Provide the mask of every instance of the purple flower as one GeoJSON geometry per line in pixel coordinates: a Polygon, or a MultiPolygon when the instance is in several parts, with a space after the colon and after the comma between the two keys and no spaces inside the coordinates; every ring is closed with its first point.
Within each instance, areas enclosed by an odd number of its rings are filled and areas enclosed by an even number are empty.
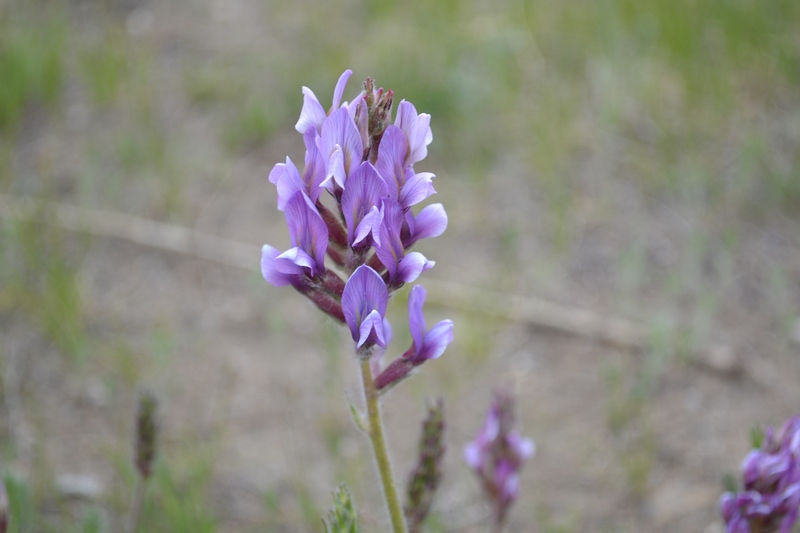
{"type": "Polygon", "coordinates": [[[365,350],[376,344],[382,348],[386,346],[386,333],[384,329],[384,321],[388,300],[388,291],[380,275],[368,266],[364,265],[357,268],[346,283],[342,297],[342,308],[353,339],[357,344],[358,349],[365,350]]]}
{"type": "MultiPolygon", "coordinates": [[[[378,230],[380,226],[380,213],[378,207],[381,198],[386,196],[386,186],[371,163],[365,161],[353,172],[341,197],[342,210],[346,224],[348,243],[352,246],[360,243],[369,235],[373,235],[375,241],[379,241],[378,230]]],[[[367,245],[372,243],[367,241],[367,245]]]]}
{"type": "MultiPolygon", "coordinates": [[[[304,134],[310,126],[314,126],[317,131],[321,131],[322,125],[326,118],[327,114],[312,90],[307,87],[303,86],[302,90],[304,97],[303,107],[298,121],[295,127],[299,133],[304,134]]],[[[333,111],[339,108],[342,96],[346,85],[353,72],[349,69],[342,74],[337,82],[334,92],[331,110],[333,111]]]]}
{"type": "Polygon", "coordinates": [[[275,165],[269,176],[269,181],[277,186],[278,197],[278,209],[283,211],[288,200],[299,190],[305,192],[312,202],[316,203],[322,191],[321,184],[325,178],[325,164],[316,146],[316,139],[318,135],[314,127],[310,127],[304,135],[304,141],[306,145],[305,168],[302,177],[290,158],[286,157],[286,163],[280,163],[275,165]]]}
{"type": "Polygon", "coordinates": [[[448,224],[448,217],[442,205],[438,203],[429,205],[422,209],[419,214],[415,216],[410,210],[405,213],[405,223],[403,228],[402,237],[403,245],[406,249],[412,247],[419,239],[436,237],[442,234],[445,230],[448,224]]]}
{"type": "Polygon", "coordinates": [[[401,237],[403,218],[403,210],[398,202],[390,198],[385,198],[382,204],[379,237],[375,242],[376,253],[382,264],[387,268],[389,285],[397,287],[405,283],[413,282],[422,272],[430,269],[435,265],[435,261],[428,261],[426,257],[417,251],[406,254],[401,237]]]}
{"type": "Polygon", "coordinates": [[[400,203],[405,208],[417,204],[436,192],[431,183],[434,174],[427,172],[416,174],[411,166],[406,163],[409,147],[409,143],[404,132],[398,126],[389,125],[383,134],[380,144],[376,166],[377,170],[386,183],[389,196],[400,203]]]}
{"type": "Polygon", "coordinates": [[[266,281],[276,286],[293,284],[296,288],[302,276],[315,277],[325,273],[324,259],[328,243],[328,229],[315,206],[303,191],[296,191],[285,204],[285,215],[291,238],[292,248],[280,254],[276,254],[277,250],[267,245],[263,246],[261,264],[262,274],[266,281]]]}
{"type": "Polygon", "coordinates": [[[326,163],[326,178],[321,185],[333,193],[335,188],[334,183],[344,190],[348,176],[363,162],[364,145],[356,124],[346,108],[340,108],[332,113],[323,123],[320,135],[316,140],[317,147],[326,163]]]}
{"type": "Polygon", "coordinates": [[[720,511],[727,525],[727,533],[766,533],[771,532],[790,533],[797,519],[800,506],[800,416],[793,416],[776,434],[772,428],[767,428],[761,448],[752,450],[744,460],[742,466],[744,490],[738,493],[724,493],[720,500],[720,511]]]}
{"type": "Polygon", "coordinates": [[[408,305],[409,325],[412,338],[412,346],[402,355],[389,364],[375,379],[376,389],[381,390],[393,385],[409,376],[414,368],[422,364],[427,360],[436,359],[442,355],[453,339],[453,322],[449,319],[441,321],[428,331],[423,311],[427,291],[421,286],[414,286],[409,295],[408,305]]]}
{"type": "Polygon", "coordinates": [[[430,115],[425,113],[417,114],[416,108],[409,102],[402,100],[398,107],[395,123],[405,134],[409,146],[403,167],[410,166],[426,157],[427,153],[427,147],[432,141],[432,135],[430,127],[430,115]]]}
{"type": "Polygon", "coordinates": [[[481,429],[473,441],[464,448],[464,460],[477,474],[481,480],[485,491],[494,508],[496,524],[502,524],[508,509],[517,496],[519,484],[519,472],[523,463],[535,453],[534,441],[522,437],[513,429],[514,419],[513,415],[514,399],[510,394],[498,392],[481,429]]]}

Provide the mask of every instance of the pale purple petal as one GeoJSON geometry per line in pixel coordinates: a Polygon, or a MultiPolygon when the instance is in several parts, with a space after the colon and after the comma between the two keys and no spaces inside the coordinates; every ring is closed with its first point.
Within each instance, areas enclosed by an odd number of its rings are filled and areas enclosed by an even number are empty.
{"type": "Polygon", "coordinates": [[[383,323],[383,333],[386,345],[390,345],[393,335],[393,330],[390,323],[388,319],[384,318],[383,323]]]}
{"type": "Polygon", "coordinates": [[[339,78],[335,87],[332,102],[332,110],[335,110],[339,108],[342,97],[348,81],[352,74],[352,70],[346,69],[339,78]]]}
{"type": "Polygon", "coordinates": [[[347,186],[342,194],[341,201],[348,234],[348,242],[354,244],[356,230],[363,219],[372,209],[380,204],[380,199],[386,196],[386,186],[373,166],[368,162],[364,162],[350,176],[347,186]]]}
{"type": "Polygon", "coordinates": [[[415,285],[409,293],[408,302],[408,318],[409,328],[416,351],[419,351],[424,344],[424,340],[427,329],[423,309],[424,303],[426,299],[426,290],[421,285],[415,285]]]}
{"type": "Polygon", "coordinates": [[[400,128],[394,125],[389,125],[384,132],[380,144],[376,164],[376,168],[383,179],[386,183],[389,195],[394,199],[398,200],[400,196],[400,192],[406,182],[406,172],[403,165],[408,151],[408,142],[406,136],[400,128]]]}
{"type": "Polygon", "coordinates": [[[320,136],[317,140],[317,145],[324,159],[328,159],[327,176],[334,176],[334,170],[331,166],[331,156],[338,146],[342,153],[341,162],[344,176],[336,176],[337,183],[341,179],[340,187],[343,186],[351,172],[362,162],[364,146],[355,123],[348,113],[347,108],[340,108],[332,113],[323,123],[320,136]]]}
{"type": "Polygon", "coordinates": [[[442,355],[448,346],[453,340],[453,321],[448,319],[440,322],[429,331],[425,335],[422,348],[414,359],[418,360],[420,365],[425,360],[436,359],[442,355]]]}
{"type": "Polygon", "coordinates": [[[418,174],[414,174],[412,169],[406,169],[407,179],[405,184],[401,191],[399,200],[402,207],[409,207],[418,204],[436,192],[433,187],[432,180],[436,175],[428,172],[423,172],[418,174]]]}
{"type": "Polygon", "coordinates": [[[415,281],[421,273],[430,269],[435,265],[435,261],[428,261],[424,255],[418,252],[411,252],[404,257],[398,262],[396,274],[393,277],[393,281],[408,283],[415,281]]]}
{"type": "Polygon", "coordinates": [[[432,140],[432,134],[430,128],[430,115],[422,113],[418,115],[414,105],[404,100],[399,103],[395,124],[402,129],[408,139],[409,149],[404,162],[404,167],[410,166],[426,157],[427,153],[427,146],[432,140]]]}
{"type": "Polygon", "coordinates": [[[520,461],[524,461],[532,457],[535,452],[535,444],[531,439],[520,436],[517,432],[511,431],[507,437],[509,445],[517,456],[520,461]]]}
{"type": "Polygon", "coordinates": [[[388,291],[385,284],[380,275],[368,266],[362,265],[355,270],[346,283],[342,297],[342,308],[347,323],[350,328],[353,340],[357,342],[361,341],[361,324],[371,312],[376,311],[380,317],[385,317],[388,300],[388,291]]]}
{"type": "Polygon", "coordinates": [[[278,250],[268,245],[262,246],[261,267],[262,275],[266,281],[274,286],[286,286],[294,283],[295,276],[282,273],[277,268],[276,261],[280,253],[278,250]]]}
{"type": "Polygon", "coordinates": [[[319,184],[333,194],[334,190],[334,181],[340,188],[344,188],[344,183],[347,177],[344,165],[344,154],[341,148],[338,144],[334,146],[326,165],[326,178],[319,184]]]}
{"type": "Polygon", "coordinates": [[[301,249],[314,259],[311,276],[324,271],[324,260],[328,243],[328,228],[315,206],[303,191],[297,191],[289,200],[285,207],[285,215],[290,234],[292,245],[301,249]]]}
{"type": "Polygon", "coordinates": [[[411,234],[408,240],[403,244],[407,247],[411,245],[420,239],[436,237],[442,234],[446,229],[448,222],[447,215],[442,205],[437,203],[427,206],[415,217],[407,215],[406,219],[409,224],[411,234]]]}
{"type": "Polygon", "coordinates": [[[362,322],[359,329],[359,338],[357,342],[357,347],[360,348],[368,341],[372,342],[381,347],[386,347],[383,330],[383,319],[377,310],[372,310],[365,318],[362,322]]]}
{"type": "Polygon", "coordinates": [[[269,176],[269,180],[276,185],[278,200],[277,206],[280,211],[284,211],[287,201],[298,191],[304,189],[304,185],[298,170],[289,157],[286,157],[286,163],[276,164],[269,176]]]}
{"type": "Polygon", "coordinates": [[[304,141],[306,148],[305,163],[305,167],[302,178],[306,192],[309,196],[312,202],[316,203],[322,191],[321,185],[326,176],[326,168],[325,161],[317,148],[316,141],[319,135],[315,127],[309,127],[304,136],[304,141]]]}
{"type": "Polygon", "coordinates": [[[401,238],[401,233],[403,217],[403,210],[398,202],[387,197],[382,200],[382,210],[383,216],[380,228],[380,239],[376,244],[376,253],[380,261],[387,269],[390,275],[390,282],[395,280],[399,263],[405,256],[405,250],[401,238]]]}
{"type": "Polygon", "coordinates": [[[380,246],[380,229],[383,218],[383,212],[374,206],[363,218],[356,228],[355,235],[353,241],[353,245],[356,245],[363,241],[370,234],[376,246],[380,246]]]}
{"type": "Polygon", "coordinates": [[[302,90],[304,97],[303,107],[298,121],[295,127],[298,132],[302,134],[306,132],[310,126],[314,126],[318,130],[320,130],[326,118],[326,113],[313,91],[309,88],[304,86],[302,90]]]}
{"type": "Polygon", "coordinates": [[[299,247],[294,247],[282,253],[277,257],[275,262],[276,268],[279,272],[286,274],[300,275],[304,273],[304,268],[311,270],[313,275],[316,266],[314,258],[299,247]]]}
{"type": "Polygon", "coordinates": [[[470,467],[476,470],[479,470],[483,468],[483,460],[481,448],[476,442],[470,442],[464,449],[464,460],[470,467]]]}

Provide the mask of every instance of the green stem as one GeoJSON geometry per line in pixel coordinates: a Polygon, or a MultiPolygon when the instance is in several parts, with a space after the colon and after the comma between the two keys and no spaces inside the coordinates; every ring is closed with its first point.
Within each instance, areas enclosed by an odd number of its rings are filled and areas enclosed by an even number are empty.
{"type": "Polygon", "coordinates": [[[394,481],[383,429],[379,401],[379,393],[375,387],[370,364],[368,359],[361,359],[361,366],[362,379],[367,407],[369,423],[369,435],[377,463],[392,524],[394,533],[407,533],[405,521],[394,481]]]}

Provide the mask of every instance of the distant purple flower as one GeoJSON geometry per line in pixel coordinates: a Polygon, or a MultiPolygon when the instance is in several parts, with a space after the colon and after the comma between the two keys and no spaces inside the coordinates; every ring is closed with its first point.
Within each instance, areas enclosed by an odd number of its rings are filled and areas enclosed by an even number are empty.
{"type": "Polygon", "coordinates": [[[366,349],[375,344],[381,347],[386,347],[386,337],[384,329],[384,320],[389,297],[387,289],[379,274],[368,266],[362,265],[355,270],[346,283],[342,297],[342,306],[346,321],[350,328],[353,340],[357,343],[357,349],[366,349]]]}
{"type": "Polygon", "coordinates": [[[397,286],[415,281],[422,272],[430,269],[435,265],[435,261],[428,261],[426,257],[417,251],[406,254],[401,237],[402,226],[404,217],[402,208],[398,202],[390,198],[384,198],[382,205],[379,236],[375,246],[377,255],[382,264],[386,267],[389,275],[387,281],[390,286],[397,286]]]}
{"type": "Polygon", "coordinates": [[[442,355],[453,339],[453,323],[450,319],[441,321],[428,331],[423,309],[427,291],[421,286],[414,286],[409,295],[408,305],[409,325],[412,338],[412,345],[406,352],[391,363],[377,376],[375,382],[376,388],[380,390],[394,384],[409,376],[413,369],[428,360],[436,359],[442,355]]]}
{"type": "Polygon", "coordinates": [[[738,493],[724,493],[720,500],[720,511],[727,525],[727,533],[770,533],[775,532],[790,533],[797,519],[800,506],[800,415],[796,415],[788,420],[776,434],[772,428],[767,429],[761,448],[752,450],[742,463],[744,490],[738,493]]]}
{"type": "Polygon", "coordinates": [[[512,429],[514,424],[514,399],[510,394],[498,392],[481,429],[474,440],[464,448],[464,458],[468,465],[478,474],[487,495],[493,506],[496,524],[502,525],[508,509],[517,496],[519,484],[519,472],[523,463],[535,453],[534,441],[522,437],[512,429]]]}

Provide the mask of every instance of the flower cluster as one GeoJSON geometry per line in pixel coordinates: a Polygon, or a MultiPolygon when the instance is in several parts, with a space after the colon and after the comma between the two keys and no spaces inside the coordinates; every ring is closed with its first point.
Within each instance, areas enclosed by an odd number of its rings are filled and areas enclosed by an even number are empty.
{"type": "MultiPolygon", "coordinates": [[[[439,236],[447,227],[447,216],[441,204],[429,205],[415,214],[412,208],[435,193],[430,172],[414,172],[413,165],[425,158],[432,138],[429,115],[417,112],[411,103],[402,100],[392,123],[393,92],[375,88],[372,80],[367,78],[360,93],[351,102],[341,101],[352,71],[347,70],[340,77],[335,88],[331,108],[326,112],[314,93],[303,86],[304,104],[296,128],[303,136],[306,148],[304,169],[302,173],[289,158],[274,167],[268,180],[277,186],[277,206],[285,215],[292,247],[284,253],[266,244],[262,249],[261,268],[265,280],[275,286],[291,285],[333,318],[348,325],[360,356],[369,357],[374,346],[385,348],[391,337],[391,328],[385,317],[389,294],[434,266],[423,254],[408,251],[419,239],[439,236]],[[349,276],[346,283],[336,270],[349,276]],[[326,268],[326,256],[333,267],[326,268]]],[[[412,369],[426,360],[438,357],[452,340],[452,322],[446,319],[427,331],[422,309],[425,298],[424,288],[415,286],[409,299],[409,320],[414,341],[411,348],[376,378],[376,387],[382,389],[406,377],[412,369]]]]}
{"type": "Polygon", "coordinates": [[[523,463],[534,454],[535,446],[532,440],[521,437],[514,429],[514,398],[510,393],[498,392],[481,429],[474,440],[464,448],[464,458],[468,465],[478,474],[488,498],[493,504],[496,523],[503,524],[508,509],[518,494],[519,472],[523,463]]]}
{"type": "Polygon", "coordinates": [[[790,533],[798,517],[798,509],[800,505],[800,415],[796,415],[788,420],[777,433],[771,427],[767,428],[762,446],[751,451],[744,460],[742,467],[744,482],[744,490],[737,493],[724,493],[720,500],[720,510],[727,525],[727,533],[768,533],[773,532],[790,533]]]}

